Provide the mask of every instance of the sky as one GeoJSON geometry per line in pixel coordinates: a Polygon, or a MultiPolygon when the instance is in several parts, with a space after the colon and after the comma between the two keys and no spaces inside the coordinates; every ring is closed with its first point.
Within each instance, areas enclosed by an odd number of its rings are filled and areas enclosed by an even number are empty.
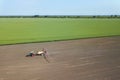
{"type": "Polygon", "coordinates": [[[120,15],[120,0],[0,0],[0,15],[120,15]]]}

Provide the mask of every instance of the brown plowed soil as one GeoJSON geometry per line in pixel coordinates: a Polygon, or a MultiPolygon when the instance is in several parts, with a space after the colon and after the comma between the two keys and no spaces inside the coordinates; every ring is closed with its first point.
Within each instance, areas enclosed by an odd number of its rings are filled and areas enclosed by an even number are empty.
{"type": "Polygon", "coordinates": [[[41,43],[21,44],[16,45],[12,45],[0,46],[0,80],[120,80],[120,38],[119,36],[117,37],[95,38],[89,39],[72,40],[68,41],[51,42],[41,43]],[[39,56],[29,57],[25,57],[26,54],[33,50],[34,51],[36,52],[42,48],[44,48],[47,50],[48,54],[48,60],[50,61],[49,63],[43,58],[45,57],[39,56]]]}

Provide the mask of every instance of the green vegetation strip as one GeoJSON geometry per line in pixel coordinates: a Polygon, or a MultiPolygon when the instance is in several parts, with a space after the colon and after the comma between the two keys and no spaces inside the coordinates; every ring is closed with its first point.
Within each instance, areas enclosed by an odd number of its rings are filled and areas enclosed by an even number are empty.
{"type": "Polygon", "coordinates": [[[36,42],[52,41],[59,40],[66,40],[70,39],[85,38],[95,37],[108,36],[113,36],[120,35],[120,19],[77,19],[71,18],[73,19],[67,18],[0,18],[0,45],[9,44],[23,43],[36,42]]]}

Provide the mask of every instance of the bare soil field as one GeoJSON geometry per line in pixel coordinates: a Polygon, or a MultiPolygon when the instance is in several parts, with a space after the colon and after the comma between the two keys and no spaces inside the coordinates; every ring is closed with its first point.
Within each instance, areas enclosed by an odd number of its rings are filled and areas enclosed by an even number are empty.
{"type": "Polygon", "coordinates": [[[116,37],[108,37],[102,38],[82,39],[78,40],[62,41],[55,42],[37,43],[24,44],[12,45],[0,46],[0,80],[120,80],[120,36],[116,37]],[[50,62],[48,63],[42,56],[26,57],[24,56],[28,53],[33,50],[35,52],[41,49],[44,48],[47,50],[48,54],[48,59],[50,62]]]}

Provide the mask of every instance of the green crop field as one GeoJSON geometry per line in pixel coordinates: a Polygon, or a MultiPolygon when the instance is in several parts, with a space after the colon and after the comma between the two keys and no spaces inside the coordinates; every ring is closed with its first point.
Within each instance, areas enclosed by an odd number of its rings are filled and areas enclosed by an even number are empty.
{"type": "Polygon", "coordinates": [[[84,38],[96,37],[107,36],[113,36],[120,35],[120,19],[81,19],[63,18],[0,18],[0,45],[7,44],[23,43],[36,42],[48,41],[61,40],[73,39],[84,38]]]}

